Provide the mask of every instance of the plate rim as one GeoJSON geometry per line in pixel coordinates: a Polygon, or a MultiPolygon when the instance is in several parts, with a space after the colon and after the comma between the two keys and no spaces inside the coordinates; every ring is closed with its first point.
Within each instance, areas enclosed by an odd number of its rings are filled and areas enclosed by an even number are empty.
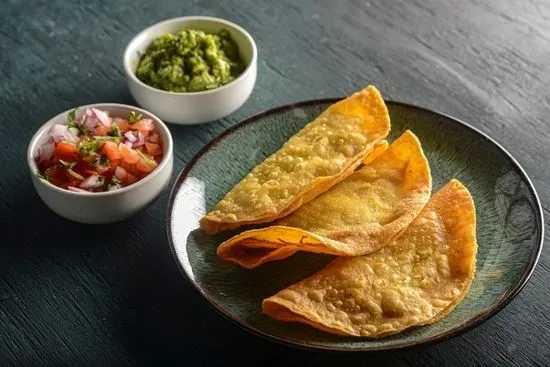
{"type": "Polygon", "coordinates": [[[394,105],[409,108],[450,120],[478,134],[490,143],[494,144],[515,166],[522,175],[534,200],[537,212],[536,221],[539,232],[536,248],[531,253],[529,260],[523,269],[521,275],[506,296],[500,299],[496,305],[448,331],[433,337],[416,342],[406,342],[390,346],[381,346],[369,348],[351,348],[344,346],[326,346],[299,341],[291,340],[276,336],[238,320],[222,305],[216,302],[192,279],[179,260],[172,235],[171,227],[175,197],[190,171],[201,157],[234,132],[259,121],[266,116],[296,108],[335,103],[346,97],[325,98],[305,100],[267,109],[246,118],[218,134],[198,151],[178,174],[170,190],[166,208],[166,229],[168,241],[173,258],[184,277],[214,310],[241,328],[253,334],[284,345],[296,348],[317,351],[342,352],[374,352],[420,348],[440,343],[472,330],[500,312],[520,293],[531,277],[539,261],[543,246],[545,233],[544,214],[539,196],[531,180],[522,166],[501,144],[484,132],[460,119],[453,116],[413,104],[391,100],[385,100],[386,106],[394,105]]]}

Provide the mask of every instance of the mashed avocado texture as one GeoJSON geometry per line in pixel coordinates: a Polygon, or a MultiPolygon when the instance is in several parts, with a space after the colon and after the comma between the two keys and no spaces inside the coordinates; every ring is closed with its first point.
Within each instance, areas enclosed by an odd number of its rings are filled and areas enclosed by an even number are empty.
{"type": "Polygon", "coordinates": [[[200,30],[182,29],[176,34],[165,34],[153,41],[141,58],[136,71],[136,76],[142,81],[152,87],[173,92],[197,92],[220,87],[232,81],[241,74],[244,69],[236,43],[232,40],[227,30],[222,30],[216,34],[210,34],[200,30]]]}

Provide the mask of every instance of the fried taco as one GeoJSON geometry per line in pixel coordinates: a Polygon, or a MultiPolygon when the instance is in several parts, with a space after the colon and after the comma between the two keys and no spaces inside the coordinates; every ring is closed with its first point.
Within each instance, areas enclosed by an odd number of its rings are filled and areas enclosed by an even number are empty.
{"type": "Polygon", "coordinates": [[[373,85],[368,87],[330,106],[318,117],[293,136],[278,150],[257,166],[222,198],[208,214],[201,219],[200,225],[208,234],[212,234],[244,225],[265,223],[273,221],[289,214],[353,173],[378,143],[387,136],[390,130],[390,120],[387,108],[379,91],[373,85]]]}
{"type": "Polygon", "coordinates": [[[410,327],[435,323],[452,311],[467,294],[475,274],[477,246],[475,231],[476,227],[475,207],[469,191],[458,181],[452,180],[431,198],[420,214],[401,236],[389,245],[372,254],[356,257],[339,257],[310,277],[292,285],[263,301],[263,312],[278,320],[304,323],[331,333],[371,338],[382,337],[400,332],[410,327]]]}
{"type": "Polygon", "coordinates": [[[385,150],[383,143],[372,153],[377,155],[374,160],[355,172],[323,194],[314,199],[286,217],[274,222],[272,226],[245,231],[227,240],[218,247],[218,255],[227,260],[235,262],[247,268],[253,268],[267,262],[286,258],[299,251],[303,251],[344,256],[359,256],[373,252],[385,246],[405,230],[429,200],[432,184],[429,165],[416,136],[410,131],[406,131],[385,150]]]}

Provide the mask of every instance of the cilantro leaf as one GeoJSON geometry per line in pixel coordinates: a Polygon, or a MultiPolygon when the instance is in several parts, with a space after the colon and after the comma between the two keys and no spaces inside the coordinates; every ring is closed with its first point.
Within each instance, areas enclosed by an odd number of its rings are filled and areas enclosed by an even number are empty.
{"type": "Polygon", "coordinates": [[[119,127],[115,124],[113,124],[109,132],[108,133],[109,136],[116,137],[121,137],[121,132],[119,127]]]}
{"type": "Polygon", "coordinates": [[[65,169],[70,170],[75,166],[77,162],[76,161],[72,162],[67,162],[63,160],[59,159],[59,162],[63,165],[65,169]]]}
{"type": "Polygon", "coordinates": [[[95,140],[84,140],[86,141],[81,141],[79,145],[79,150],[82,154],[86,155],[90,155],[94,154],[99,150],[101,145],[99,141],[95,140]]]}
{"type": "Polygon", "coordinates": [[[128,116],[127,119],[127,121],[131,124],[137,123],[137,122],[143,118],[142,114],[137,115],[134,111],[131,111],[128,116]]]}
{"type": "Polygon", "coordinates": [[[74,123],[76,123],[76,111],[79,109],[77,108],[76,108],[72,110],[68,113],[68,120],[69,124],[74,123]]]}
{"type": "Polygon", "coordinates": [[[105,156],[98,156],[91,162],[89,162],[89,165],[95,168],[96,168],[101,165],[108,165],[109,163],[109,159],[105,156]]]}
{"type": "Polygon", "coordinates": [[[38,170],[35,173],[35,174],[38,178],[43,179],[47,181],[49,181],[48,177],[44,174],[38,170]]]}

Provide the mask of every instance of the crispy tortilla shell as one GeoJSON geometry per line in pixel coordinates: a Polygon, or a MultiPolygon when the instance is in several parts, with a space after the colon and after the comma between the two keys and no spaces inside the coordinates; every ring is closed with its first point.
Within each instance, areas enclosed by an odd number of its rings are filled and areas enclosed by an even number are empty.
{"type": "Polygon", "coordinates": [[[428,162],[422,151],[421,144],[412,132],[406,131],[387,148],[377,155],[374,160],[345,179],[320,196],[268,227],[243,232],[222,243],[218,249],[218,255],[227,260],[235,262],[247,268],[254,268],[266,262],[283,259],[299,251],[305,251],[343,256],[356,256],[368,254],[379,249],[389,243],[409,225],[428,201],[431,193],[431,176],[428,162]]]}
{"type": "Polygon", "coordinates": [[[288,140],[281,148],[263,161],[225,195],[209,213],[201,219],[200,225],[208,234],[212,234],[244,225],[267,223],[286,216],[348,176],[357,168],[368,155],[376,144],[387,136],[390,130],[390,120],[387,108],[379,91],[373,85],[368,87],[328,107],[323,113],[288,140]]]}
{"type": "Polygon", "coordinates": [[[398,333],[410,327],[435,323],[451,312],[467,294],[475,274],[477,246],[475,232],[476,226],[475,207],[470,193],[458,180],[452,180],[432,197],[420,214],[401,236],[389,245],[374,253],[365,256],[337,258],[320,271],[264,300],[263,305],[264,313],[278,320],[300,322],[331,333],[370,338],[376,338],[398,333]]]}

